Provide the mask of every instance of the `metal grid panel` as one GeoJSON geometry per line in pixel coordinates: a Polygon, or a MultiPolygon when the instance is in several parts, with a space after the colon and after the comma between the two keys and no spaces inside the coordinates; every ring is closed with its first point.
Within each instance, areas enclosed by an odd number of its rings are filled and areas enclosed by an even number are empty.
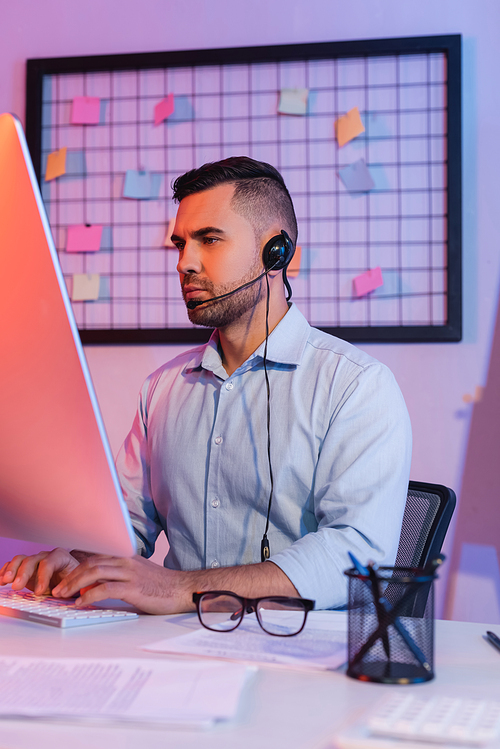
{"type": "Polygon", "coordinates": [[[67,174],[51,182],[42,182],[42,192],[70,294],[73,273],[100,273],[99,300],[72,303],[84,340],[99,332],[136,332],[136,340],[149,331],[178,332],[174,340],[205,338],[207,332],[195,329],[187,319],[176,272],[176,251],[163,246],[168,220],[176,214],[168,186],[178,174],[205,163],[234,155],[246,155],[272,163],[282,172],[296,207],[302,258],[299,276],[291,280],[295,301],[311,324],[347,338],[372,340],[424,338],[439,339],[450,328],[449,163],[448,132],[449,69],[447,52],[439,49],[398,53],[314,57],[310,49],[325,45],[307,45],[310,55],[300,59],[234,61],[221,49],[218,62],[129,68],[65,70],[63,59],[57,72],[45,71],[41,77],[41,102],[39,167],[43,179],[48,153],[67,146],[67,174]],[[101,248],[96,254],[65,252],[68,225],[94,222],[104,226],[101,248]],[[156,200],[133,200],[122,197],[126,170],[149,170],[160,185],[156,200]],[[366,161],[376,186],[369,192],[348,193],[338,171],[362,158],[366,161]],[[99,125],[70,125],[71,102],[75,96],[97,96],[102,100],[99,125]],[[357,105],[366,131],[340,149],[334,137],[334,121],[357,105]],[[277,105],[282,88],[306,88],[309,92],[306,116],[278,114],[277,105]],[[353,278],[378,265],[382,269],[384,285],[360,299],[353,292],[353,278]],[[154,125],[154,106],[169,93],[175,95],[176,109],[173,116],[159,126],[154,125]]]}

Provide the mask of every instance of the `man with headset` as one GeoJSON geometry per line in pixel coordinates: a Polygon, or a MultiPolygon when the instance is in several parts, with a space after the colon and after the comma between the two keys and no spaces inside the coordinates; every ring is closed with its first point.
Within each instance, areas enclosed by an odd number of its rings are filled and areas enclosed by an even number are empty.
{"type": "Polygon", "coordinates": [[[318,609],[345,605],[346,585],[343,570],[349,566],[348,550],[363,561],[394,562],[407,492],[412,434],[404,400],[388,368],[349,344],[310,327],[298,308],[288,301],[292,293],[285,274],[297,240],[297,223],[289,193],[279,172],[267,164],[240,156],[204,166],[177,178],[173,189],[179,208],[172,240],[179,250],[178,273],[191,322],[216,329],[209,342],[166,363],[146,380],[141,391],[136,419],[117,460],[117,469],[136,533],[141,556],[123,559],[58,550],[26,558],[16,557],[0,574],[0,583],[12,582],[16,589],[29,584],[37,594],[51,588],[55,596],[71,596],[88,587],[78,601],[83,605],[107,598],[120,598],[151,614],[192,610],[192,591],[229,590],[249,598],[270,595],[300,596],[315,600],[318,609]],[[162,529],[171,544],[163,568],[147,560],[162,529]]]}

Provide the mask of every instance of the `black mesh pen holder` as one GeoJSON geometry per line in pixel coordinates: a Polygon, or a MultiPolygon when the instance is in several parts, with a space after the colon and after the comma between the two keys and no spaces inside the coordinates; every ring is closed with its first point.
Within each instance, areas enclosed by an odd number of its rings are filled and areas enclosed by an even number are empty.
{"type": "Polygon", "coordinates": [[[400,567],[381,567],[375,571],[371,569],[369,575],[361,574],[353,568],[345,571],[349,579],[348,644],[348,663],[347,676],[361,680],[392,684],[407,684],[427,681],[433,679],[434,621],[434,601],[433,582],[436,576],[434,571],[400,567]]]}

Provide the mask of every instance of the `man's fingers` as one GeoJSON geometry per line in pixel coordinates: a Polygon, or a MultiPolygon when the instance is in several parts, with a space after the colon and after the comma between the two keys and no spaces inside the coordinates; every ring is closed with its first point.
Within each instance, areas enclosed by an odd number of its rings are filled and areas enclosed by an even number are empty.
{"type": "Polygon", "coordinates": [[[81,564],[74,570],[60,583],[54,588],[52,592],[54,596],[67,597],[73,596],[84,588],[92,587],[97,583],[101,583],[105,581],[127,581],[130,576],[129,572],[123,562],[124,560],[108,558],[99,563],[94,559],[88,561],[81,564]],[[110,565],[110,561],[115,562],[110,565]]]}
{"type": "Polygon", "coordinates": [[[62,574],[78,566],[78,562],[65,550],[58,548],[50,552],[44,551],[32,556],[18,555],[2,568],[0,580],[0,584],[11,583],[13,590],[20,590],[28,585],[38,595],[49,593],[53,576],[58,573],[62,574]]]}
{"type": "Polygon", "coordinates": [[[51,581],[53,581],[53,576],[57,573],[63,574],[66,569],[78,565],[77,561],[72,559],[66,552],[60,553],[56,550],[40,560],[38,566],[34,591],[36,595],[41,595],[51,592],[51,581]]]}
{"type": "Polygon", "coordinates": [[[18,564],[14,579],[12,581],[12,589],[16,590],[20,590],[28,585],[36,575],[39,563],[47,554],[47,552],[40,552],[39,554],[32,556],[24,557],[22,561],[18,564]]]}
{"type": "Polygon", "coordinates": [[[0,571],[0,584],[5,584],[11,582],[16,576],[19,567],[22,562],[26,557],[25,555],[17,555],[9,562],[5,563],[0,571]]]}
{"type": "Polygon", "coordinates": [[[110,581],[105,581],[89,587],[82,594],[75,602],[77,606],[89,606],[100,601],[110,598],[122,600],[129,603],[128,598],[130,594],[130,587],[126,582],[110,581]]]}

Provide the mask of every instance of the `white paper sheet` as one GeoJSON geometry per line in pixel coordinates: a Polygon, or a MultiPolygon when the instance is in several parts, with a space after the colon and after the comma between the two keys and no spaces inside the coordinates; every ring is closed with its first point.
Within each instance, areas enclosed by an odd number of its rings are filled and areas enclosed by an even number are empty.
{"type": "Polygon", "coordinates": [[[146,645],[142,649],[153,652],[185,654],[253,663],[269,664],[289,667],[302,670],[334,670],[346,662],[346,648],[347,638],[345,617],[332,616],[332,612],[317,612],[320,616],[314,616],[315,612],[309,615],[306,626],[300,634],[292,637],[280,637],[268,635],[260,627],[254,615],[245,615],[243,622],[237,629],[229,632],[212,632],[201,627],[187,634],[146,645]]]}
{"type": "Polygon", "coordinates": [[[0,658],[0,718],[73,719],[94,721],[135,722],[173,726],[205,727],[216,721],[229,719],[234,716],[245,681],[253,670],[241,664],[186,660],[37,658],[0,658]]]}

